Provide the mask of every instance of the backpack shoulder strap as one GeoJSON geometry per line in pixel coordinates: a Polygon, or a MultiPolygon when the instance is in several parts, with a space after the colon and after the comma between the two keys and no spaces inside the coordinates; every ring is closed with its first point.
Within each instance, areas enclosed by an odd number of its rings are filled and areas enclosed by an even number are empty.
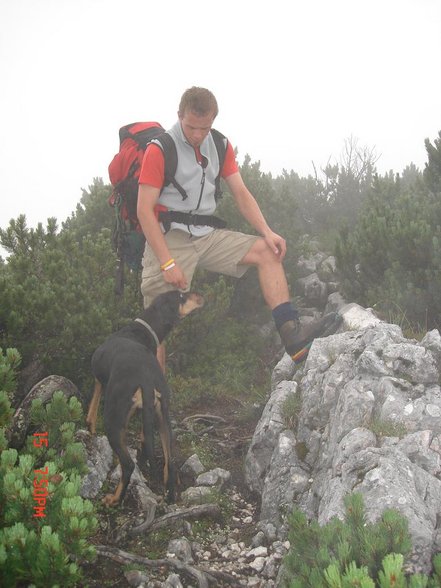
{"type": "Polygon", "coordinates": [[[171,135],[165,132],[155,138],[155,142],[158,143],[162,150],[164,155],[165,169],[165,173],[166,177],[174,177],[176,173],[177,165],[177,151],[175,143],[171,135]]]}
{"type": "Polygon", "coordinates": [[[216,202],[222,197],[221,182],[221,175],[225,159],[228,142],[227,138],[221,133],[215,129],[211,129],[211,134],[215,144],[217,150],[219,162],[219,172],[215,180],[215,198],[216,202]]]}
{"type": "Polygon", "coordinates": [[[215,129],[211,129],[211,134],[215,144],[218,153],[220,168],[221,173],[225,160],[226,152],[228,141],[226,137],[221,133],[215,129]]]}
{"type": "Polygon", "coordinates": [[[177,166],[177,152],[176,145],[172,137],[169,133],[165,132],[155,138],[155,143],[159,143],[164,155],[164,186],[171,183],[179,192],[184,200],[189,197],[180,184],[176,181],[175,177],[177,166]]]}

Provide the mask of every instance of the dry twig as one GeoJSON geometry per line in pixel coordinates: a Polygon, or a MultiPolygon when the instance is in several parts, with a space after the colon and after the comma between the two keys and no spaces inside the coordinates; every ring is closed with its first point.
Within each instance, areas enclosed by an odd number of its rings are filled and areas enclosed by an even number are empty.
{"type": "Polygon", "coordinates": [[[184,573],[195,579],[198,583],[199,588],[209,588],[209,583],[217,585],[217,578],[228,583],[229,586],[235,587],[239,585],[232,575],[221,572],[204,571],[192,566],[188,565],[177,559],[169,559],[169,558],[153,560],[109,546],[103,545],[96,545],[97,552],[100,556],[109,558],[118,563],[123,564],[128,564],[133,563],[155,569],[165,567],[184,573]]]}
{"type": "Polygon", "coordinates": [[[155,531],[162,528],[174,525],[177,520],[205,516],[209,516],[215,519],[220,518],[220,507],[216,504],[203,504],[181,509],[167,514],[152,521],[148,520],[130,530],[128,535],[136,535],[142,533],[147,530],[149,531],[155,531]]]}

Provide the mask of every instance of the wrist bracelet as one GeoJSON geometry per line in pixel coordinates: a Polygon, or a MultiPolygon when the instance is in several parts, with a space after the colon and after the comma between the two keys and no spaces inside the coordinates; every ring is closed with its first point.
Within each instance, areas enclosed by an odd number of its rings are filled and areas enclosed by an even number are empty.
{"type": "Polygon", "coordinates": [[[162,271],[167,271],[175,267],[176,265],[176,264],[173,260],[173,262],[166,266],[167,267],[162,268],[162,271]]]}
{"type": "Polygon", "coordinates": [[[161,271],[162,270],[166,270],[169,266],[171,266],[175,264],[175,259],[172,258],[160,266],[161,271]]]}

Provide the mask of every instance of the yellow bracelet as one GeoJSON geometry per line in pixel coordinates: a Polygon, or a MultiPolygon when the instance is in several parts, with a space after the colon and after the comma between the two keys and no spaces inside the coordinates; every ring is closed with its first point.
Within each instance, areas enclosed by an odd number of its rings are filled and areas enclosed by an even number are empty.
{"type": "Polygon", "coordinates": [[[163,268],[162,272],[163,271],[165,272],[169,270],[170,270],[176,266],[175,262],[172,263],[167,266],[168,267],[163,268]]]}
{"type": "Polygon", "coordinates": [[[165,270],[170,266],[175,263],[175,259],[172,258],[160,266],[160,268],[161,270],[165,270]]]}

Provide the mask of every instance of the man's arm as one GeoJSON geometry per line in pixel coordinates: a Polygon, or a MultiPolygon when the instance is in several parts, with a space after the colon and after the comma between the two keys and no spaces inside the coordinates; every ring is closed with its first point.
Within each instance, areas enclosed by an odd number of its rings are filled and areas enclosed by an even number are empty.
{"type": "MultiPolygon", "coordinates": [[[[155,207],[158,201],[160,193],[160,189],[146,184],[140,184],[138,191],[137,216],[144,234],[149,244],[159,261],[160,265],[165,264],[172,257],[158,221],[155,214],[155,207]]],[[[177,289],[185,289],[187,286],[187,281],[180,267],[176,264],[173,268],[162,272],[164,279],[167,283],[173,284],[177,289]]]]}
{"type": "Polygon", "coordinates": [[[257,202],[245,185],[239,171],[225,178],[225,180],[235,200],[237,207],[242,215],[256,230],[264,239],[272,251],[283,259],[286,253],[286,242],[281,236],[273,232],[267,223],[263,215],[257,202]]]}

